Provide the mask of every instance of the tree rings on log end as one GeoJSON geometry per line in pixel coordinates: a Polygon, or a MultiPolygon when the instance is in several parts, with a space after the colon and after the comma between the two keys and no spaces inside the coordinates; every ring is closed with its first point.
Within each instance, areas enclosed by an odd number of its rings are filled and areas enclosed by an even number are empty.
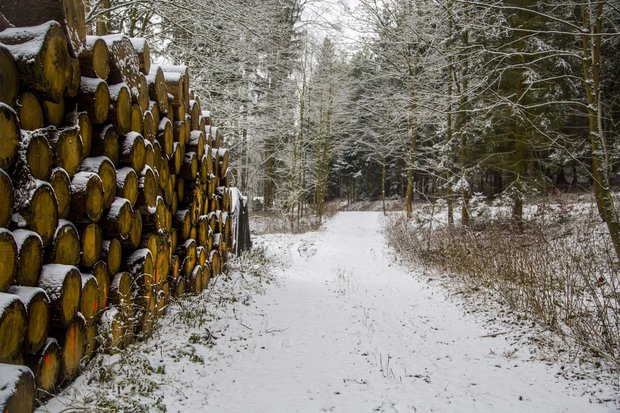
{"type": "Polygon", "coordinates": [[[49,329],[49,298],[43,289],[37,287],[11,286],[8,292],[19,297],[26,309],[26,324],[25,335],[22,347],[24,353],[29,354],[37,354],[43,347],[46,341],[49,329]]]}
{"type": "Polygon", "coordinates": [[[103,241],[102,232],[100,226],[94,222],[85,226],[82,230],[80,239],[81,243],[81,265],[91,269],[100,258],[102,253],[102,245],[103,241]]]}
{"type": "Polygon", "coordinates": [[[48,264],[43,266],[39,282],[39,287],[43,288],[50,297],[52,321],[63,327],[67,327],[73,320],[78,312],[81,294],[81,275],[79,271],[76,267],[59,264],[48,264]]]}
{"type": "Polygon", "coordinates": [[[71,203],[71,181],[68,173],[62,168],[54,168],[51,173],[50,182],[56,196],[58,209],[58,217],[61,219],[66,219],[69,214],[71,203]]]}
{"type": "Polygon", "coordinates": [[[56,230],[53,237],[51,245],[48,247],[47,260],[48,263],[69,265],[74,266],[78,265],[80,258],[80,242],[79,235],[75,226],[71,221],[60,219],[56,230]]]}
{"type": "Polygon", "coordinates": [[[71,185],[72,198],[71,203],[71,217],[78,222],[97,222],[101,218],[103,211],[104,193],[102,181],[97,173],[83,171],[78,173],[73,177],[71,185]]]}
{"type": "Polygon", "coordinates": [[[133,208],[134,207],[138,198],[139,182],[138,177],[134,169],[130,167],[125,167],[116,171],[117,175],[117,183],[116,181],[117,189],[117,195],[128,200],[133,208]]]}
{"type": "Polygon", "coordinates": [[[41,129],[26,132],[22,134],[20,164],[25,158],[26,166],[34,178],[44,180],[49,180],[52,168],[53,154],[48,140],[46,131],[41,129]]]}
{"type": "Polygon", "coordinates": [[[115,199],[116,195],[117,181],[116,183],[117,176],[115,167],[111,160],[105,156],[98,156],[96,157],[87,158],[83,161],[80,169],[83,171],[96,173],[102,181],[103,189],[103,208],[106,209],[110,208],[115,199]]]}
{"type": "Polygon", "coordinates": [[[44,126],[44,119],[43,110],[39,101],[33,93],[26,91],[20,95],[17,101],[18,114],[20,122],[21,129],[28,130],[33,130],[41,128],[44,126]]]}
{"type": "Polygon", "coordinates": [[[52,239],[58,223],[58,209],[56,196],[52,187],[49,183],[35,179],[33,183],[34,190],[27,193],[22,194],[24,198],[20,200],[22,206],[19,211],[21,215],[25,220],[28,228],[39,234],[45,246],[49,245],[52,239]]]}
{"type": "Polygon", "coordinates": [[[83,153],[82,143],[79,134],[79,128],[76,126],[58,129],[52,128],[49,129],[49,141],[55,155],[55,166],[64,168],[71,178],[78,170],[82,161],[83,153]]]}

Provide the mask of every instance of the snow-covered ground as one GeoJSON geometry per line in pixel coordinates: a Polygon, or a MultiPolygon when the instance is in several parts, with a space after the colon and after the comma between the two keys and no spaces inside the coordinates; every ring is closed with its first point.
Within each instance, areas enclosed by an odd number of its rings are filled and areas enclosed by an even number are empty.
{"type": "Polygon", "coordinates": [[[403,268],[388,250],[382,233],[382,214],[375,212],[344,212],[329,220],[321,232],[294,235],[266,235],[255,238],[255,247],[264,249],[271,262],[272,274],[261,274],[255,265],[236,265],[236,270],[217,280],[208,292],[181,305],[174,305],[158,332],[151,340],[133,346],[127,352],[98,358],[91,369],[55,399],[43,406],[40,411],[60,411],[69,407],[96,406],[129,410],[184,412],[374,412],[620,412],[617,387],[588,379],[568,381],[562,374],[564,364],[544,362],[533,356],[536,349],[527,345],[528,326],[519,326],[519,334],[504,334],[505,325],[491,324],[478,315],[465,311],[465,305],[419,271],[403,268]]]}

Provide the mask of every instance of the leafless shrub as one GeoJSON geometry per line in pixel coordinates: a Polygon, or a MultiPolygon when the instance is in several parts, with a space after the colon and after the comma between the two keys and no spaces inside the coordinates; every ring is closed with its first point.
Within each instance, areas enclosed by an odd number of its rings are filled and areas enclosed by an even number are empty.
{"type": "Polygon", "coordinates": [[[531,220],[519,229],[513,227],[510,221],[503,218],[470,228],[457,225],[445,225],[431,232],[428,225],[408,223],[401,215],[387,221],[388,240],[391,246],[408,259],[428,264],[459,275],[472,287],[486,287],[497,291],[510,306],[545,323],[555,330],[571,337],[598,356],[605,357],[620,368],[620,267],[616,261],[611,243],[593,215],[575,213],[568,220],[566,211],[556,210],[552,213],[545,207],[541,207],[531,220]]]}

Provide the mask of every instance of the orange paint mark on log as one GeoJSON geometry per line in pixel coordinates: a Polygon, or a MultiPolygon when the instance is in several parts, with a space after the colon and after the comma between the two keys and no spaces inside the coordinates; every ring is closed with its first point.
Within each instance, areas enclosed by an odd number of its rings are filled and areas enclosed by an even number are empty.
{"type": "Polygon", "coordinates": [[[76,348],[76,338],[75,329],[75,325],[72,325],[71,332],[71,345],[72,353],[75,354],[76,348]]]}
{"type": "Polygon", "coordinates": [[[51,355],[49,354],[48,353],[45,357],[45,363],[48,364],[51,362],[51,355]]]}
{"type": "Polygon", "coordinates": [[[95,300],[92,305],[93,309],[94,310],[92,311],[96,313],[98,309],[98,302],[95,300]]]}

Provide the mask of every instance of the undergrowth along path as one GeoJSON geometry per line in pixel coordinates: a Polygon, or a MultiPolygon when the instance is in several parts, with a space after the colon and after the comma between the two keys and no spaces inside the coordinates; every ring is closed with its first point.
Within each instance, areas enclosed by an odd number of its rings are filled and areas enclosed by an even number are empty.
{"type": "Polygon", "coordinates": [[[324,231],[299,235],[271,235],[258,240],[269,253],[289,265],[278,272],[278,286],[271,286],[239,315],[239,336],[228,338],[243,342],[243,348],[207,379],[211,382],[208,405],[220,412],[332,411],[341,412],[381,411],[420,412],[440,411],[479,412],[603,412],[616,411],[613,389],[601,389],[586,381],[571,383],[558,374],[561,366],[534,360],[528,349],[508,336],[490,330],[475,316],[464,314],[463,307],[447,297],[444,290],[423,280],[397,264],[385,245],[380,213],[370,212],[342,212],[326,223],[324,231]],[[594,402],[600,398],[609,400],[601,405],[594,402]]]}

